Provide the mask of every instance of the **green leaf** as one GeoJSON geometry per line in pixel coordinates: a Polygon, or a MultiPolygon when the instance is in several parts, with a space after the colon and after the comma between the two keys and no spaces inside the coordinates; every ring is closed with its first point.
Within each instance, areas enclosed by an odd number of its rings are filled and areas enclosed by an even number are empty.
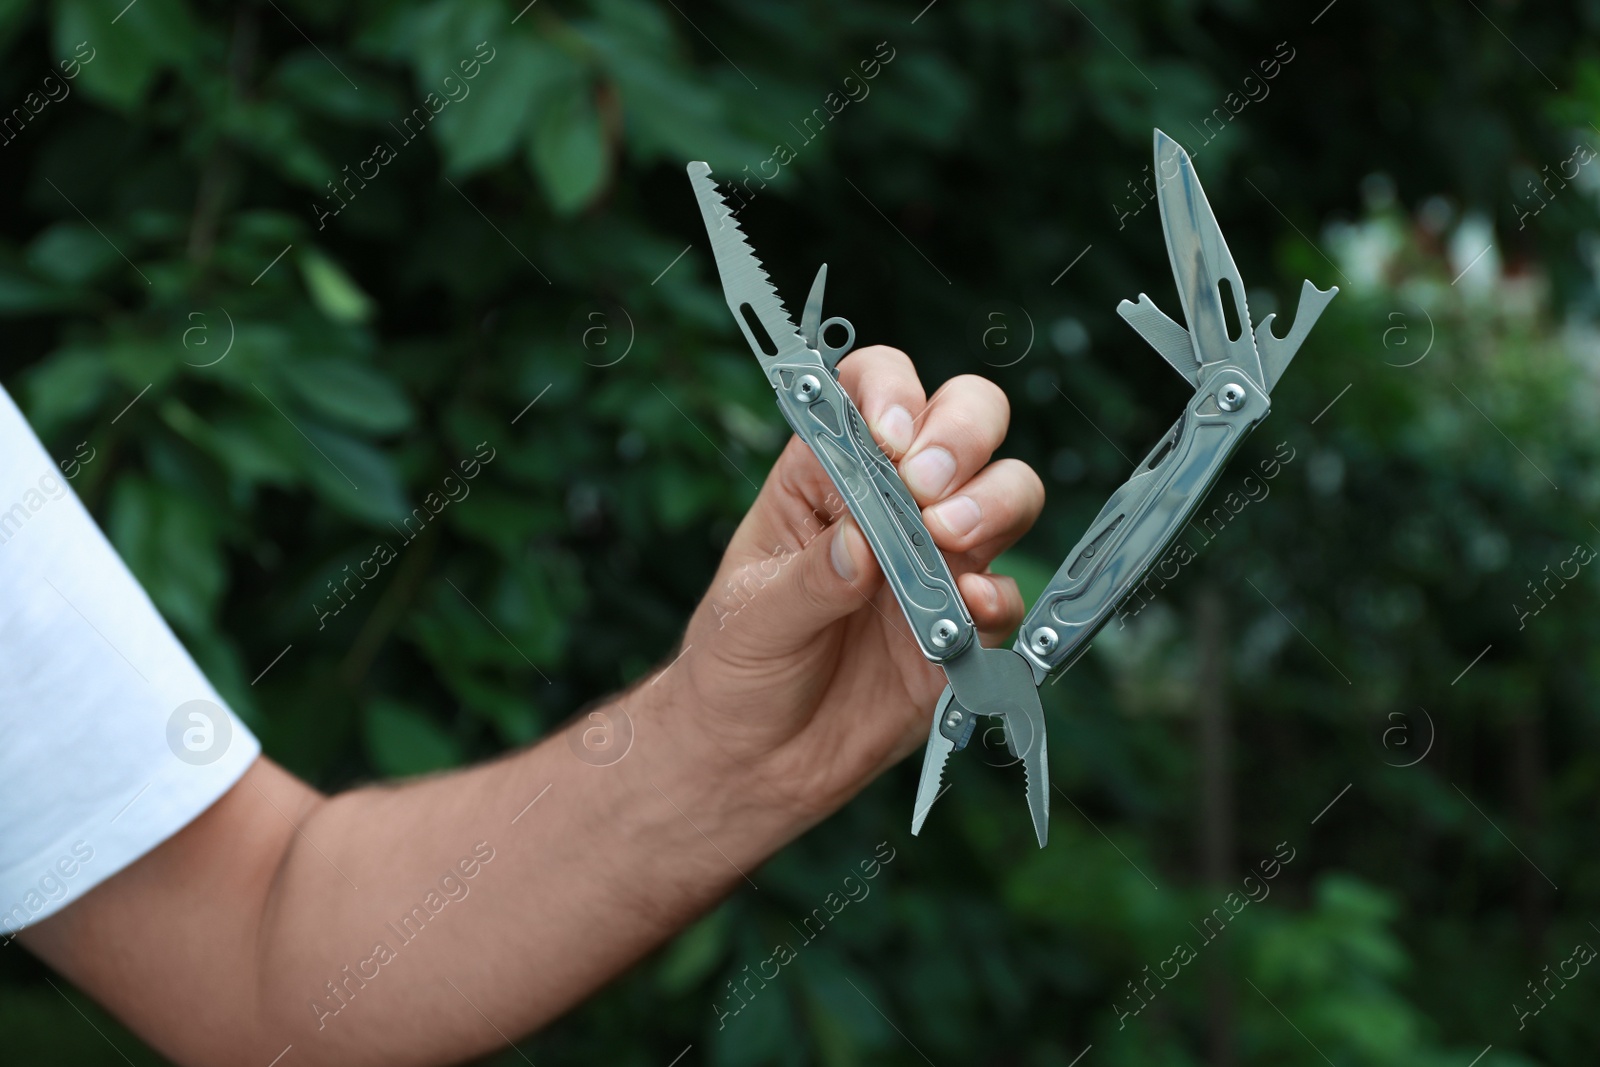
{"type": "Polygon", "coordinates": [[[29,245],[28,262],[37,272],[54,281],[70,284],[80,284],[88,281],[120,260],[114,248],[88,225],[76,222],[61,222],[47,228],[29,245]]]}
{"type": "Polygon", "coordinates": [[[291,458],[304,444],[303,440],[274,413],[228,407],[214,413],[214,422],[203,419],[189,407],[174,399],[162,404],[159,409],[163,421],[178,433],[213,456],[229,474],[249,483],[258,481],[284,486],[294,485],[299,479],[299,465],[291,458]]]}
{"type": "Polygon", "coordinates": [[[106,5],[84,0],[63,0],[57,7],[53,39],[59,59],[75,58],[81,66],[73,87],[114,108],[129,110],[141,102],[159,71],[178,62],[197,60],[196,29],[181,0],[139,0],[117,15],[113,26],[106,5]]]}
{"type": "Polygon", "coordinates": [[[30,421],[42,436],[51,436],[55,428],[94,409],[100,402],[111,382],[111,377],[104,353],[100,348],[73,348],[60,350],[31,370],[26,379],[25,404],[30,421]]]}
{"type": "Polygon", "coordinates": [[[110,507],[109,535],[118,552],[163,614],[178,627],[202,631],[211,625],[216,603],[224,587],[225,571],[212,512],[205,502],[179,489],[136,477],[124,477],[116,483],[110,507]]]}
{"type": "MultiPolygon", "coordinates": [[[[780,977],[744,1000],[723,985],[711,1005],[711,1017],[722,1022],[712,1033],[708,1060],[715,1067],[745,1067],[781,1060],[786,1050],[793,1049],[801,1038],[790,1002],[791,994],[785,983],[791,977],[780,972],[780,977]]],[[[752,973],[758,971],[761,957],[750,963],[752,973]]],[[[740,971],[735,977],[744,978],[740,971]]]]}
{"type": "Polygon", "coordinates": [[[272,74],[272,81],[299,109],[351,123],[382,124],[403,109],[400,95],[389,85],[370,79],[362,79],[360,91],[353,90],[343,75],[331,65],[325,57],[310,49],[303,49],[286,57],[272,74]]]}
{"type": "Polygon", "coordinates": [[[523,137],[529,120],[557,69],[572,62],[560,51],[522,37],[512,37],[496,44],[491,63],[479,63],[469,51],[461,58],[477,65],[477,76],[469,79],[458,69],[447,87],[443,82],[432,90],[447,102],[432,124],[452,175],[463,176],[508,158],[523,137]]]}
{"type": "Polygon", "coordinates": [[[678,936],[668,947],[656,976],[656,985],[667,996],[678,996],[704,981],[727,953],[731,914],[725,905],[715,910],[678,936]]]}
{"type": "Polygon", "coordinates": [[[608,173],[610,160],[599,116],[595,106],[593,88],[585,78],[564,83],[540,111],[530,144],[529,160],[557,214],[572,214],[591,204],[603,190],[608,173]]]}
{"type": "Polygon", "coordinates": [[[305,436],[305,447],[299,450],[298,463],[312,485],[325,500],[348,513],[378,525],[400,521],[409,511],[401,478],[392,461],[381,451],[361,441],[306,419],[298,419],[298,428],[305,436]]]}
{"type": "Polygon", "coordinates": [[[412,407],[400,387],[376,370],[348,360],[327,359],[286,364],[281,373],[298,394],[320,413],[354,429],[375,433],[391,433],[410,426],[413,416],[412,407]]]}
{"type": "Polygon", "coordinates": [[[71,309],[83,302],[82,298],[73,291],[56,286],[44,285],[35,280],[0,269],[0,315],[15,316],[37,315],[71,309]]]}
{"type": "Polygon", "coordinates": [[[314,248],[307,248],[296,258],[314,305],[333,322],[344,324],[364,323],[370,318],[374,309],[373,301],[337,263],[314,248]]]}
{"type": "Polygon", "coordinates": [[[434,772],[459,765],[464,758],[460,743],[423,712],[404,704],[384,698],[377,698],[367,705],[364,715],[363,736],[368,757],[375,766],[387,776],[401,777],[434,772]]]}

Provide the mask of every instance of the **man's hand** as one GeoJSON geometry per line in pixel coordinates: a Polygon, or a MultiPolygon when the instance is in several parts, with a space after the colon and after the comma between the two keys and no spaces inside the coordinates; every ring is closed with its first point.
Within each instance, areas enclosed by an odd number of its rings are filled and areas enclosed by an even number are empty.
{"type": "MultiPolygon", "coordinates": [[[[836,807],[919,741],[944,679],[921,655],[865,541],[813,455],[795,440],[779,459],[688,628],[682,658],[597,711],[634,726],[632,747],[601,763],[577,757],[588,716],[531,749],[461,772],[325,797],[262,757],[231,791],[172,838],[21,936],[23,943],[178,1063],[256,1067],[269,1063],[405,1066],[453,1062],[497,1048],[564,1012],[747,880],[764,859],[836,807]]],[[[981,378],[957,377],[928,401],[905,355],[875,347],[842,362],[842,380],[880,440],[890,447],[936,541],[948,556],[979,630],[994,639],[1020,622],[1023,606],[1014,585],[983,570],[1035,520],[1043,501],[1039,479],[1020,462],[988,462],[1007,425],[1005,396],[981,378]]]]}
{"type": "MultiPolygon", "coordinates": [[[[864,537],[828,476],[804,442],[793,436],[736,533],[708,593],[688,626],[682,670],[693,692],[694,718],[712,749],[758,772],[752,778],[790,809],[829,813],[922,740],[945,676],[923,657],[864,537]]],[[[1003,391],[986,379],[961,375],[928,398],[907,354],[881,346],[858,350],[840,363],[840,379],[915,498],[936,544],[946,555],[980,633],[990,645],[1019,625],[1025,608],[1012,579],[986,573],[988,564],[1032,526],[1043,505],[1043,485],[1031,468],[1016,460],[989,461],[1006,433],[1010,409],[1003,391]]]]}

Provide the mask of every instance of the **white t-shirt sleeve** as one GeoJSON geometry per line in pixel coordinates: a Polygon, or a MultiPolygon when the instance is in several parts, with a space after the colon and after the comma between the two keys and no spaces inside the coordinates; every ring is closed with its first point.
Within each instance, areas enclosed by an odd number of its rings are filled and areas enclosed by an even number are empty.
{"type": "Polygon", "coordinates": [[[259,743],[206,680],[71,489],[7,393],[0,388],[0,934],[6,935],[58,911],[177,832],[233,786],[261,751],[259,743]]]}

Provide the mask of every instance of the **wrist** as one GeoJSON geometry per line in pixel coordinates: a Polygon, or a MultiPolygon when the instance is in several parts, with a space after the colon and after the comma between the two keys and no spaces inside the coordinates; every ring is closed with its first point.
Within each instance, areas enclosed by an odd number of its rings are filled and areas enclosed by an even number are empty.
{"type": "MultiPolygon", "coordinates": [[[[615,776],[617,813],[640,844],[662,858],[664,870],[682,871],[687,882],[721,881],[732,887],[814,821],[784,802],[763,777],[762,765],[708,724],[704,697],[696,686],[686,661],[701,651],[691,645],[683,658],[651,676],[594,713],[605,717],[620,734],[627,731],[632,743],[604,771],[615,776]]],[[[573,729],[586,729],[581,721],[573,729]]]]}

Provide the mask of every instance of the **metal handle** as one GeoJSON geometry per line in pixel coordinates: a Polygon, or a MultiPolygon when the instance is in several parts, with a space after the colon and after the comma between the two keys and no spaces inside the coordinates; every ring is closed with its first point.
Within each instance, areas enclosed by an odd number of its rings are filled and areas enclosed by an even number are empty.
{"type": "Polygon", "coordinates": [[[1066,663],[1086,643],[1153,566],[1181,527],[1187,522],[1249,432],[1270,412],[1270,398],[1250,377],[1231,365],[1223,365],[1207,376],[1182,416],[1123,486],[1116,491],[1033,605],[1020,631],[1014,648],[1031,661],[1040,680],[1066,663]]]}
{"type": "Polygon", "coordinates": [[[812,450],[842,495],[873,550],[925,656],[936,663],[946,661],[964,649],[973,638],[976,630],[947,564],[923,522],[918,507],[894,467],[874,441],[854,403],[833,378],[812,361],[773,364],[769,370],[778,405],[790,425],[812,450]]]}

